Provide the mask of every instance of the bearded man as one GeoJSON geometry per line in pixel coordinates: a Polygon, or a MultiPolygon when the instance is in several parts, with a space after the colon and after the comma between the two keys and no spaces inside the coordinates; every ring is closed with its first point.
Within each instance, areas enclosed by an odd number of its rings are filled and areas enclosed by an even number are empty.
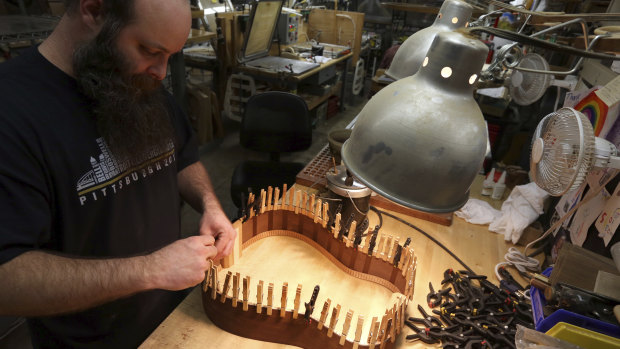
{"type": "Polygon", "coordinates": [[[188,0],[67,0],[67,11],[51,35],[43,43],[0,65],[0,247],[0,315],[27,316],[34,347],[136,347],[182,298],[186,289],[199,283],[210,264],[207,259],[218,259],[230,253],[236,234],[215,196],[208,174],[199,160],[196,143],[186,117],[161,85],[170,55],[181,50],[190,30],[191,15],[188,0]],[[180,239],[180,197],[202,213],[198,235],[180,239]]]}

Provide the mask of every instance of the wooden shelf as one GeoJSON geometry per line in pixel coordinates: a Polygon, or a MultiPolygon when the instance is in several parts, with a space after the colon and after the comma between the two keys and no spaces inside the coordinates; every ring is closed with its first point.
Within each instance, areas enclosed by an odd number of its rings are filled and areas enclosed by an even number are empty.
{"type": "Polygon", "coordinates": [[[317,107],[328,99],[332,96],[340,93],[340,89],[342,85],[342,82],[338,82],[338,83],[331,87],[330,91],[323,96],[307,95],[302,95],[307,104],[309,111],[317,107]]]}

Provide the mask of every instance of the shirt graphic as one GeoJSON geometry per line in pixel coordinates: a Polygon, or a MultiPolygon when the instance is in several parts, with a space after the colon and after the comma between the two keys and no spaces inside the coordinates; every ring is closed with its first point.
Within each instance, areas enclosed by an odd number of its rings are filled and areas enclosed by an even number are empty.
{"type": "Polygon", "coordinates": [[[153,150],[145,154],[137,161],[137,165],[131,166],[131,162],[127,160],[123,161],[119,161],[110,151],[104,139],[99,137],[96,141],[101,151],[97,158],[91,156],[90,161],[92,169],[83,175],[77,182],[76,189],[81,207],[90,201],[96,201],[103,197],[115,194],[124,187],[143,178],[145,178],[169,166],[175,161],[174,145],[171,140],[164,146],[153,150]]]}

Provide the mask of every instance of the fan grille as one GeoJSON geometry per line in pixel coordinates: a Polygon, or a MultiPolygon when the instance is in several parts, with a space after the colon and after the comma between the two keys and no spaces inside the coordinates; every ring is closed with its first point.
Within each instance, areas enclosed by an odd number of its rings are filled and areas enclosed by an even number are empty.
{"type": "Polygon", "coordinates": [[[569,108],[563,108],[543,118],[536,129],[532,142],[532,147],[538,138],[542,139],[543,144],[542,155],[537,163],[530,157],[532,176],[537,184],[552,195],[559,196],[580,186],[591,167],[594,149],[595,138],[590,121],[581,113],[569,108]]]}
{"type": "MultiPolygon", "coordinates": [[[[551,75],[523,71],[518,73],[522,74],[522,82],[517,86],[509,85],[509,91],[514,102],[523,106],[529,105],[535,102],[541,98],[551,83],[551,75]]],[[[531,53],[524,56],[518,66],[524,68],[540,70],[549,70],[549,65],[543,57],[535,53],[531,53]]]]}

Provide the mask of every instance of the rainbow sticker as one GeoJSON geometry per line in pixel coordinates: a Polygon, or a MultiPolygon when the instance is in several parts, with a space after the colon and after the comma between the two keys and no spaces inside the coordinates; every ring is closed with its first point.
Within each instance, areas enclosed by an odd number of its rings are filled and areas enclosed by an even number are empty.
{"type": "Polygon", "coordinates": [[[608,111],[608,106],[596,95],[595,91],[591,91],[588,95],[579,102],[574,108],[576,110],[582,113],[589,119],[593,126],[595,136],[599,136],[602,130],[605,123],[606,118],[608,111]]]}

